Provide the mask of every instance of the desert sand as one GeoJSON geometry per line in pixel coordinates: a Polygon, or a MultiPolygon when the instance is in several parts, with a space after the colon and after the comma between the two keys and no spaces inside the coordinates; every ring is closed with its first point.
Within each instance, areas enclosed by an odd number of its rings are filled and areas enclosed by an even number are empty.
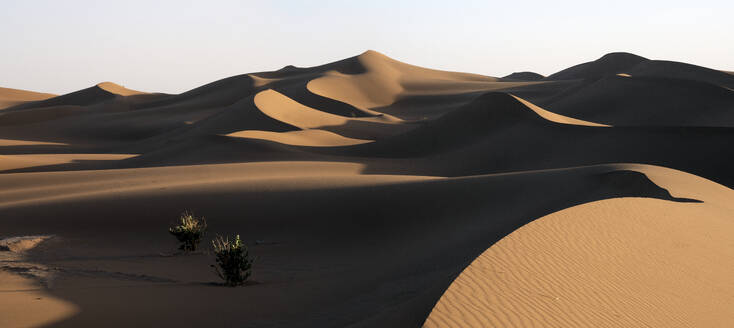
{"type": "Polygon", "coordinates": [[[43,93],[39,93],[30,91],[0,87],[0,110],[9,107],[22,104],[28,102],[43,100],[57,96],[53,94],[43,93]]]}
{"type": "Polygon", "coordinates": [[[548,76],[522,71],[501,78],[428,69],[400,62],[372,50],[357,56],[311,68],[287,66],[280,70],[233,76],[178,94],[135,91],[108,81],[61,96],[0,88],[0,327],[205,327],[725,327],[734,320],[734,214],[730,147],[734,140],[734,74],[693,65],[651,59],[615,52],[548,76]],[[223,287],[209,265],[215,263],[207,242],[215,235],[240,234],[257,258],[250,284],[236,288],[223,287]],[[184,209],[206,217],[209,227],[201,252],[181,255],[167,229],[184,209]]]}

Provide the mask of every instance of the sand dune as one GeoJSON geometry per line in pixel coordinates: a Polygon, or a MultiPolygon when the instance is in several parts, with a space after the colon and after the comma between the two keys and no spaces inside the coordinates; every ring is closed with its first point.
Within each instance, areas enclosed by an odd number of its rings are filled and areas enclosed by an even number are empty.
{"type": "Polygon", "coordinates": [[[518,125],[527,125],[534,124],[545,125],[555,123],[585,126],[600,127],[604,125],[578,120],[549,112],[522,99],[506,93],[489,92],[475,99],[470,103],[426,124],[402,134],[352,150],[360,154],[368,154],[393,157],[416,156],[444,151],[450,151],[464,148],[473,144],[489,138],[503,130],[514,128],[518,125]]]}
{"type": "Polygon", "coordinates": [[[645,167],[640,170],[675,195],[699,199],[704,203],[682,203],[640,198],[609,199],[576,206],[548,215],[526,225],[504,238],[481,255],[454,281],[427,319],[424,327],[485,327],[492,326],[533,327],[537,326],[580,327],[623,327],[640,326],[663,327],[727,327],[734,314],[729,310],[734,285],[721,282],[732,275],[732,245],[727,242],[734,227],[731,215],[734,209],[728,199],[734,195],[731,190],[693,176],[680,174],[657,168],[645,167]]]}
{"type": "Polygon", "coordinates": [[[108,92],[119,95],[123,96],[127,96],[145,94],[144,92],[128,89],[124,87],[111,82],[103,82],[96,85],[99,88],[108,92]]]}
{"type": "Polygon", "coordinates": [[[136,156],[137,155],[125,154],[44,154],[40,155],[0,155],[0,171],[13,170],[32,167],[41,166],[53,165],[65,163],[71,163],[77,161],[116,161],[136,156]]]}
{"type": "Polygon", "coordinates": [[[586,126],[603,127],[609,127],[609,125],[602,124],[590,122],[585,121],[557,114],[546,110],[519,97],[511,95],[521,103],[526,106],[533,111],[538,115],[549,121],[563,124],[576,125],[586,126]]]}
{"type": "Polygon", "coordinates": [[[345,102],[357,107],[366,108],[384,107],[395,102],[399,94],[414,92],[418,90],[433,89],[459,88],[465,90],[481,90],[486,88],[487,83],[496,82],[498,79],[474,74],[437,71],[402,63],[375,51],[368,51],[353,59],[363,67],[364,73],[358,74],[346,74],[335,71],[330,71],[323,77],[310,81],[306,87],[312,92],[327,97],[345,102]]]}
{"type": "Polygon", "coordinates": [[[232,137],[259,139],[272,141],[283,144],[299,146],[312,146],[316,147],[335,146],[343,146],[352,145],[370,142],[370,140],[355,139],[344,137],[334,133],[318,129],[309,129],[307,130],[284,132],[259,131],[255,130],[248,130],[231,133],[226,135],[232,137]]]}
{"type": "Polygon", "coordinates": [[[0,326],[88,327],[113,326],[383,327],[530,326],[592,327],[618,326],[713,327],[731,321],[732,280],[730,202],[734,180],[728,150],[734,139],[732,76],[699,66],[648,59],[627,53],[612,53],[546,77],[523,71],[500,78],[428,69],[401,62],[372,50],[353,57],[314,67],[283,66],[282,70],[235,75],[176,95],[139,92],[108,82],[60,96],[0,88],[0,127],[0,237],[52,236],[19,253],[0,248],[0,326]],[[250,285],[240,288],[218,287],[208,252],[180,256],[166,229],[185,208],[207,217],[210,228],[205,243],[214,235],[240,233],[258,259],[250,285]]]}
{"type": "MultiPolygon", "coordinates": [[[[68,130],[69,125],[85,128],[98,129],[98,125],[91,122],[79,124],[86,117],[95,116],[94,122],[104,121],[97,116],[101,114],[111,114],[128,111],[138,104],[168,97],[168,95],[157,93],[146,93],[128,89],[110,82],[103,82],[92,87],[67,94],[42,100],[25,102],[21,104],[7,108],[0,115],[0,126],[24,126],[17,129],[24,130],[37,128],[44,129],[43,124],[48,121],[54,121],[48,126],[55,130],[68,130]],[[67,125],[55,121],[66,118],[67,125]]],[[[49,131],[52,139],[64,138],[58,131],[49,131]]],[[[11,128],[6,135],[14,135],[11,128]]]]}
{"type": "Polygon", "coordinates": [[[110,82],[103,82],[92,87],[68,94],[37,101],[12,107],[8,110],[15,110],[31,108],[39,108],[55,106],[86,106],[112,99],[117,95],[122,96],[127,96],[131,95],[142,94],[141,92],[130,90],[110,82]]]}
{"type": "Polygon", "coordinates": [[[619,73],[627,73],[626,71],[650,60],[643,57],[628,53],[620,52],[607,54],[594,61],[580,64],[550,75],[545,79],[550,80],[561,80],[584,79],[594,79],[619,73]]]}
{"type": "Polygon", "coordinates": [[[45,142],[22,140],[0,139],[0,147],[5,146],[22,146],[45,145],[55,145],[60,146],[67,145],[62,143],[45,142]]]}
{"type": "Polygon", "coordinates": [[[734,85],[734,78],[725,72],[694,65],[672,61],[656,60],[651,60],[635,55],[627,53],[610,53],[594,61],[577,65],[548,76],[547,80],[565,80],[582,79],[593,80],[618,74],[625,74],[633,76],[679,79],[706,82],[731,89],[734,85]]]}
{"type": "Polygon", "coordinates": [[[639,326],[662,327],[727,327],[732,317],[730,309],[731,285],[715,283],[731,275],[731,247],[720,247],[729,238],[732,226],[727,213],[717,209],[642,199],[613,199],[581,205],[547,216],[520,229],[493,246],[464,271],[443,296],[426,322],[425,327],[481,327],[496,326],[529,327],[542,326],[565,327],[624,327],[639,326]]]}
{"type": "Polygon", "coordinates": [[[246,238],[278,242],[273,246],[253,247],[268,261],[262,263],[256,279],[262,284],[231,296],[244,301],[255,296],[264,307],[249,307],[236,311],[257,326],[279,321],[297,326],[330,325],[339,326],[359,318],[363,325],[382,326],[419,325],[454,274],[495,240],[536,216],[575,203],[622,195],[673,198],[641,175],[630,175],[613,166],[449,179],[402,176],[362,176],[352,173],[358,167],[294,162],[277,164],[249,164],[94,171],[9,174],[1,178],[6,188],[0,208],[9,219],[3,222],[10,234],[20,234],[43,222],[46,232],[68,238],[50,249],[42,249],[30,259],[68,268],[54,279],[55,285],[82,286],[92,283],[107,287],[89,294],[80,288],[49,289],[50,294],[77,303],[85,310],[59,326],[87,325],[102,318],[123,324],[132,322],[114,311],[115,305],[98,299],[133,298],[150,300],[126,305],[133,313],[152,306],[172,322],[225,323],[233,319],[231,306],[209,301],[207,305],[177,302],[179,292],[204,295],[227,291],[200,284],[212,279],[202,257],[175,259],[151,255],[167,248],[171,241],[157,238],[157,227],[167,224],[165,212],[176,212],[181,202],[208,215],[210,222],[217,222],[217,231],[240,230],[246,238]],[[540,202],[532,210],[520,201],[510,209],[507,202],[520,196],[540,202]],[[281,287],[303,291],[285,303],[278,297],[281,287]],[[142,278],[120,285],[114,272],[126,272],[142,278]],[[107,268],[91,276],[73,274],[92,265],[107,268]],[[134,204],[158,203],[146,213],[137,213],[134,204]],[[188,316],[198,311],[182,311],[190,305],[214,317],[188,316]],[[296,255],[313,264],[283,261],[296,255]],[[192,268],[181,271],[169,269],[191,263],[192,268]],[[112,229],[118,233],[98,235],[99,229],[112,229]],[[444,197],[440,203],[426,204],[424,200],[444,197]],[[507,214],[485,218],[501,208],[507,214]],[[298,268],[313,267],[313,274],[302,273],[298,268]],[[246,208],[246,217],[230,214],[246,208]],[[314,299],[319,300],[321,311],[313,307],[314,299]],[[450,252],[436,260],[437,252],[450,252]],[[131,257],[136,258],[134,268],[129,267],[131,257]],[[349,260],[359,256],[359,266],[349,260]],[[557,197],[544,198],[552,190],[557,197]],[[177,304],[173,308],[153,304],[177,304]],[[409,230],[414,238],[403,238],[409,230]],[[302,310],[295,312],[285,310],[292,307],[302,310]],[[395,284],[401,288],[383,288],[395,284]],[[127,221],[134,216],[134,226],[127,221]],[[344,277],[335,281],[333,275],[344,277]]]}
{"type": "Polygon", "coordinates": [[[692,80],[706,82],[728,88],[734,88],[734,77],[720,71],[715,70],[699,66],[689,64],[670,61],[651,60],[637,65],[630,70],[629,73],[638,76],[664,77],[668,78],[692,80]]]}
{"type": "Polygon", "coordinates": [[[543,79],[544,77],[543,75],[533,72],[515,72],[513,73],[508,75],[501,78],[500,81],[538,81],[543,79]]]}
{"type": "Polygon", "coordinates": [[[560,81],[550,83],[513,87],[505,90],[556,113],[585,120],[617,126],[716,126],[729,127],[733,125],[728,109],[732,104],[734,78],[722,72],[694,65],[660,60],[644,60],[628,54],[610,54],[596,61],[572,67],[547,78],[560,81]]]}
{"type": "Polygon", "coordinates": [[[613,125],[622,126],[642,125],[647,126],[734,126],[734,118],[727,110],[734,99],[734,91],[705,82],[654,77],[631,76],[627,77],[616,76],[603,78],[572,92],[558,96],[543,107],[555,112],[613,125]]]}
{"type": "Polygon", "coordinates": [[[277,120],[297,127],[303,129],[308,129],[334,127],[349,125],[349,129],[346,133],[366,139],[374,139],[381,135],[385,134],[384,130],[396,130],[386,125],[393,124],[398,124],[402,120],[385,115],[372,118],[346,118],[306,107],[275,91],[271,90],[267,90],[259,93],[254,98],[255,104],[261,111],[270,117],[277,120]]]}
{"type": "Polygon", "coordinates": [[[0,291],[3,297],[0,297],[0,306],[4,315],[0,318],[0,325],[4,327],[41,327],[49,325],[72,316],[79,312],[79,308],[70,302],[49,296],[40,289],[36,281],[31,278],[25,278],[19,275],[0,270],[0,291]]]}
{"type": "Polygon", "coordinates": [[[47,121],[55,120],[87,111],[84,107],[80,106],[69,105],[67,106],[56,106],[35,108],[19,111],[11,111],[4,113],[0,117],[0,126],[20,125],[37,123],[47,121]]]}
{"type": "Polygon", "coordinates": [[[27,102],[33,101],[37,101],[47,99],[55,96],[56,95],[45,93],[41,93],[23,90],[7,88],[0,87],[0,110],[5,108],[10,107],[27,102]]]}

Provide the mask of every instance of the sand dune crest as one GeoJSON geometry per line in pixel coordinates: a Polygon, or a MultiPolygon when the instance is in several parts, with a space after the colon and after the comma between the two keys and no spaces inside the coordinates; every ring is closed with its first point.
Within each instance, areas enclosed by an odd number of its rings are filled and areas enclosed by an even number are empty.
{"type": "Polygon", "coordinates": [[[0,235],[0,303],[0,326],[98,327],[105,324],[124,326],[378,327],[511,327],[717,327],[732,322],[732,212],[734,176],[728,151],[734,143],[732,75],[699,66],[648,59],[628,53],[612,53],[546,77],[530,72],[517,72],[502,78],[418,67],[370,50],[352,57],[313,67],[286,66],[276,71],[233,75],[179,94],[143,93],[108,82],[59,96],[0,88],[0,104],[13,103],[0,111],[0,235]],[[250,284],[238,289],[220,287],[208,253],[176,254],[176,241],[165,231],[184,209],[206,217],[210,225],[202,245],[213,236],[239,234],[257,259],[250,284]],[[56,237],[22,252],[12,252],[36,242],[5,237],[51,235],[56,237]]]}

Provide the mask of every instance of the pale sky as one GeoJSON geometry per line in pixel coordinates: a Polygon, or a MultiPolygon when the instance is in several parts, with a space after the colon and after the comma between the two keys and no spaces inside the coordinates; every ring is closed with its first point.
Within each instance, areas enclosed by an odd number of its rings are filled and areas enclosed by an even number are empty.
{"type": "Polygon", "coordinates": [[[648,58],[681,61],[717,69],[734,70],[734,1],[611,1],[601,4],[597,1],[445,1],[413,0],[231,1],[64,1],[2,0],[0,7],[0,86],[61,94],[88,87],[102,81],[111,81],[136,90],[179,93],[222,78],[243,73],[272,70],[291,64],[302,67],[313,66],[357,55],[368,49],[376,50],[398,60],[431,68],[503,76],[515,71],[533,71],[546,75],[614,51],[631,52],[648,58]]]}

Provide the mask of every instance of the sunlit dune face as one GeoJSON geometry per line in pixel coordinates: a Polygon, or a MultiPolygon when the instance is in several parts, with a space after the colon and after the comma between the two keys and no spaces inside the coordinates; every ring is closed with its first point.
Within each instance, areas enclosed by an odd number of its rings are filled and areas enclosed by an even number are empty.
{"type": "Polygon", "coordinates": [[[536,326],[581,327],[630,327],[642,324],[657,327],[687,326],[694,327],[717,327],[733,319],[729,300],[734,290],[734,285],[725,283],[732,274],[734,246],[726,241],[734,231],[734,222],[705,204],[685,204],[646,199],[613,199],[578,206],[544,217],[516,231],[491,247],[477,259],[454,282],[438,303],[426,322],[425,327],[531,327],[536,326]]]}
{"type": "Polygon", "coordinates": [[[0,87],[0,110],[16,105],[22,104],[27,102],[43,100],[51,98],[57,95],[52,94],[35,92],[24,90],[6,88],[0,87]]]}
{"type": "MultiPolygon", "coordinates": [[[[417,327],[559,327],[724,327],[733,321],[734,255],[732,209],[734,174],[722,156],[732,147],[734,76],[689,64],[650,60],[629,53],[614,53],[545,76],[524,71],[503,78],[423,68],[398,61],[372,50],[359,55],[313,67],[286,66],[277,71],[235,75],[176,94],[142,93],[107,81],[59,96],[0,88],[0,108],[11,101],[19,105],[0,110],[0,327],[196,326],[417,327]],[[233,289],[220,284],[208,248],[214,236],[238,236],[257,260],[246,284],[233,289]],[[195,253],[179,253],[168,228],[184,210],[206,218],[208,229],[195,253]]],[[[198,70],[221,74],[210,66],[180,66],[182,76],[198,70]]]]}
{"type": "Polygon", "coordinates": [[[131,158],[138,155],[132,154],[41,154],[37,155],[0,155],[0,171],[9,170],[21,169],[33,167],[55,165],[71,163],[81,161],[116,161],[131,158]]]}
{"type": "Polygon", "coordinates": [[[734,317],[729,305],[734,286],[731,282],[734,244],[727,241],[734,232],[733,208],[727,198],[734,196],[732,190],[692,175],[680,174],[662,167],[622,166],[642,171],[654,182],[669,190],[672,195],[706,200],[702,203],[685,203],[645,198],[616,198],[578,205],[540,218],[520,228],[490,247],[469,266],[451,285],[436,305],[425,323],[425,327],[527,327],[542,326],[575,327],[628,327],[641,325],[656,327],[725,327],[734,317]]]}
{"type": "Polygon", "coordinates": [[[66,143],[49,142],[41,141],[18,140],[11,139],[0,139],[0,146],[62,146],[69,145],[66,143]]]}
{"type": "Polygon", "coordinates": [[[226,135],[231,137],[257,139],[271,141],[283,144],[298,146],[325,147],[355,145],[370,142],[372,140],[364,140],[345,137],[339,135],[328,131],[316,129],[310,129],[308,130],[286,132],[276,132],[249,130],[232,133],[226,135]]]}
{"type": "Polygon", "coordinates": [[[253,86],[257,87],[261,87],[266,86],[271,83],[279,81],[281,79],[273,78],[268,78],[260,77],[254,74],[247,75],[253,79],[253,86]]]}
{"type": "Polygon", "coordinates": [[[128,89],[124,87],[111,82],[104,82],[97,84],[97,87],[114,94],[117,94],[123,96],[129,96],[134,95],[147,94],[144,92],[128,89]]]}

